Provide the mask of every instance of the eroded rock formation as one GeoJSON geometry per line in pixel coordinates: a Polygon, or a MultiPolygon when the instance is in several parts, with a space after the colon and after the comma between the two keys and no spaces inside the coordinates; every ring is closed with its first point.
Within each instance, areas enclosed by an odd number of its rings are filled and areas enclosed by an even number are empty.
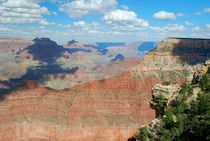
{"type": "Polygon", "coordinates": [[[22,50],[28,46],[33,44],[33,41],[21,39],[22,38],[8,38],[4,37],[6,38],[0,38],[0,53],[10,52],[12,51],[14,52],[22,50]]]}
{"type": "Polygon", "coordinates": [[[38,85],[33,81],[25,81],[23,85],[19,85],[12,91],[5,93],[0,103],[0,140],[29,140],[74,141],[86,140],[87,141],[125,141],[137,131],[139,127],[150,122],[155,116],[155,111],[150,108],[149,102],[151,98],[151,89],[155,84],[168,81],[172,83],[175,82],[182,83],[191,75],[196,71],[196,66],[190,62],[193,56],[193,62],[206,60],[209,56],[209,52],[203,52],[203,49],[209,49],[209,44],[210,40],[182,39],[167,39],[158,45],[156,49],[147,54],[144,59],[140,64],[126,72],[114,77],[98,81],[93,81],[78,85],[70,89],[66,89],[60,91],[42,87],[38,85]],[[193,48],[199,49],[194,52],[188,52],[193,48]],[[182,47],[187,48],[186,52],[183,52],[182,47]],[[174,51],[177,46],[180,52],[174,51]],[[171,50],[164,49],[169,47],[171,50]]]}

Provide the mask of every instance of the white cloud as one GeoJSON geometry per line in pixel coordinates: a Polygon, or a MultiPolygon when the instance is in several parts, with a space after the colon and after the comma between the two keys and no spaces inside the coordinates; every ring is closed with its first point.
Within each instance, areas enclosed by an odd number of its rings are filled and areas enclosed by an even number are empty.
{"type": "Polygon", "coordinates": [[[199,26],[195,26],[197,27],[193,27],[192,30],[193,32],[198,31],[201,29],[199,26]]]}
{"type": "Polygon", "coordinates": [[[192,22],[186,21],[185,20],[185,25],[190,26],[194,25],[193,24],[192,22]]]}
{"type": "Polygon", "coordinates": [[[153,18],[161,20],[175,20],[176,19],[176,15],[174,13],[170,12],[163,11],[159,11],[159,12],[153,14],[153,18]]]}
{"type": "Polygon", "coordinates": [[[169,24],[169,25],[162,27],[151,27],[152,31],[157,33],[164,34],[172,33],[177,32],[181,32],[185,30],[183,29],[185,29],[183,25],[173,24],[169,24]]]}
{"type": "Polygon", "coordinates": [[[190,32],[190,33],[193,37],[200,38],[209,38],[210,34],[210,25],[209,24],[205,24],[207,25],[202,27],[197,26],[192,28],[190,32]]]}
{"type": "Polygon", "coordinates": [[[77,21],[73,22],[73,25],[76,27],[80,27],[76,29],[83,30],[84,30],[88,32],[89,33],[95,33],[99,31],[100,29],[102,32],[103,29],[99,23],[95,22],[93,22],[89,23],[81,20],[82,21],[77,21]]]}
{"type": "Polygon", "coordinates": [[[90,24],[94,27],[97,27],[101,25],[97,22],[93,22],[90,24]]]}
{"type": "Polygon", "coordinates": [[[205,8],[203,11],[203,12],[208,13],[210,13],[210,8],[205,8]]]}
{"type": "Polygon", "coordinates": [[[60,11],[67,13],[70,17],[76,18],[81,17],[85,15],[94,14],[102,14],[107,12],[108,11],[112,10],[116,8],[117,2],[116,0],[72,0],[72,1],[65,3],[60,6],[60,11]]]}
{"type": "Polygon", "coordinates": [[[73,26],[84,27],[86,26],[86,23],[83,21],[80,21],[72,23],[75,25],[73,26]]]}
{"type": "Polygon", "coordinates": [[[71,27],[71,24],[65,24],[57,23],[56,25],[60,27],[68,28],[71,27]]]}
{"type": "Polygon", "coordinates": [[[104,15],[103,20],[107,22],[108,24],[113,26],[115,29],[128,30],[142,29],[147,27],[149,26],[148,22],[143,19],[139,18],[138,18],[137,14],[133,11],[130,11],[117,9],[115,10],[114,10],[104,15]]]}
{"type": "Polygon", "coordinates": [[[17,23],[15,24],[24,23],[29,23],[36,22],[43,25],[47,25],[49,24],[42,16],[42,14],[49,14],[49,12],[47,8],[41,6],[33,0],[8,0],[0,3],[0,23],[17,23]]]}

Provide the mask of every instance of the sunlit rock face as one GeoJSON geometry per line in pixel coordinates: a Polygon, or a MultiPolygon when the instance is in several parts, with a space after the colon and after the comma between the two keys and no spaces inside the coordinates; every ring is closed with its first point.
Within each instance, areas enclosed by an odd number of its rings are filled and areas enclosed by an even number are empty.
{"type": "Polygon", "coordinates": [[[152,51],[147,54],[144,59],[136,66],[125,72],[113,77],[97,81],[92,81],[77,85],[70,89],[60,90],[55,90],[43,87],[33,80],[27,80],[20,83],[12,90],[9,90],[1,94],[0,109],[0,140],[41,140],[64,141],[68,140],[73,141],[79,141],[83,140],[92,141],[125,141],[137,131],[139,127],[150,122],[155,116],[155,111],[150,108],[149,102],[151,98],[151,89],[156,84],[168,81],[172,83],[177,82],[181,84],[196,71],[201,61],[209,59],[209,44],[210,40],[192,39],[179,39],[171,38],[163,41],[152,51]],[[183,53],[182,47],[191,49],[196,48],[196,52],[192,51],[183,53]],[[195,63],[185,57],[186,55],[190,58],[193,53],[194,59],[200,62],[195,63]],[[203,46],[190,46],[198,42],[205,42],[203,46]],[[180,52],[173,52],[178,45],[180,52]],[[204,54],[202,49],[207,49],[208,52],[204,54]],[[179,44],[186,41],[186,44],[179,44]],[[163,49],[168,47],[172,49],[163,49]]]}
{"type": "Polygon", "coordinates": [[[21,39],[22,38],[9,38],[5,37],[5,38],[0,37],[0,54],[3,53],[10,52],[14,52],[22,50],[28,46],[33,44],[33,41],[21,39]]]}

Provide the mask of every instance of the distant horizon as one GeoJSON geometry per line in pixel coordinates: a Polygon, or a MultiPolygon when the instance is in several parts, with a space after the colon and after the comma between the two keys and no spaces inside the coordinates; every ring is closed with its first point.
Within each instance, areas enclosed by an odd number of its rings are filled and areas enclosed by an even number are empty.
{"type": "Polygon", "coordinates": [[[49,37],[35,37],[32,39],[25,38],[21,37],[9,36],[0,36],[0,39],[19,39],[31,41],[37,38],[47,38],[51,40],[56,42],[56,43],[60,45],[64,45],[64,44],[68,43],[68,42],[73,40],[78,42],[79,43],[91,43],[89,44],[93,43],[91,44],[104,43],[123,43],[127,45],[127,44],[138,43],[139,41],[139,43],[143,42],[141,43],[146,42],[155,42],[157,43],[162,41],[166,39],[191,39],[206,40],[210,40],[210,37],[208,38],[191,37],[187,38],[189,37],[167,37],[162,40],[154,41],[150,40],[140,41],[141,40],[137,41],[126,42],[122,41],[103,41],[89,42],[81,41],[74,39],[70,39],[64,42],[60,42],[52,39],[49,37]]]}
{"type": "Polygon", "coordinates": [[[153,40],[149,41],[151,40],[146,41],[148,40],[142,41],[132,41],[128,42],[122,41],[101,41],[91,42],[81,41],[74,39],[70,39],[66,41],[62,42],[57,41],[52,39],[49,37],[35,37],[31,39],[31,38],[18,37],[12,36],[0,36],[0,39],[18,39],[31,41],[37,38],[47,38],[53,41],[54,41],[59,44],[64,44],[69,42],[70,41],[74,40],[78,42],[79,43],[124,43],[126,44],[138,42],[159,42],[162,40],[158,41],[151,41],[153,40]]]}

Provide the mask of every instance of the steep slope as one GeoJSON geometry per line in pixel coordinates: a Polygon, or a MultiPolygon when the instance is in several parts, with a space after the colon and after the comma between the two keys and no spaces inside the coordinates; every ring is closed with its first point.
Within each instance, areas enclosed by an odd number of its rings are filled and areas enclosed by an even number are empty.
{"type": "Polygon", "coordinates": [[[152,92],[153,97],[150,102],[156,110],[156,118],[148,125],[140,129],[139,133],[135,135],[137,141],[143,141],[158,140],[165,141],[163,140],[172,141],[178,140],[183,141],[198,141],[196,140],[208,141],[210,137],[210,122],[209,124],[210,118],[210,60],[202,64],[204,69],[195,74],[192,81],[184,84],[180,87],[179,85],[175,84],[170,84],[164,85],[158,84],[153,87],[152,92]]]}
{"type": "Polygon", "coordinates": [[[87,82],[87,83],[73,87],[73,88],[60,91],[53,90],[48,88],[41,87],[32,80],[26,81],[19,85],[13,90],[3,94],[0,104],[0,140],[49,140],[62,141],[66,140],[77,141],[81,140],[92,141],[125,141],[136,132],[139,127],[150,122],[155,116],[155,111],[150,108],[149,101],[151,98],[151,89],[155,84],[168,81],[182,83],[197,70],[201,68],[199,64],[195,65],[191,63],[191,56],[193,55],[194,62],[202,62],[209,58],[209,44],[210,40],[194,39],[173,39],[164,40],[152,51],[146,55],[144,60],[140,64],[126,72],[114,77],[109,78],[104,80],[87,82]],[[189,52],[189,50],[196,48],[196,51],[189,52]],[[175,52],[174,51],[178,46],[179,50],[175,52]],[[188,49],[183,52],[183,47],[188,49]],[[203,52],[203,49],[207,49],[207,52],[203,52]],[[198,45],[197,42],[202,43],[198,45]]]}

